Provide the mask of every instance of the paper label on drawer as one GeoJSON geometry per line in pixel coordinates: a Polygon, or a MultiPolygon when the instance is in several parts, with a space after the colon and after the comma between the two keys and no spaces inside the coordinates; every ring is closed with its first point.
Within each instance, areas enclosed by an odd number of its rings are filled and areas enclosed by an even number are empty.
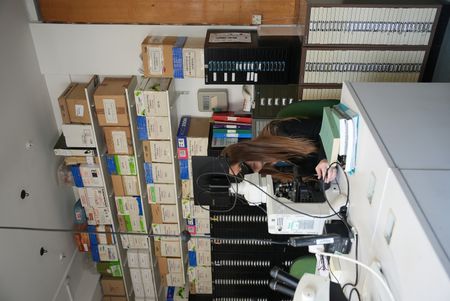
{"type": "Polygon", "coordinates": [[[154,75],[162,75],[163,71],[164,62],[163,59],[163,53],[161,48],[159,47],[148,47],[148,56],[150,68],[150,73],[154,75]]]}
{"type": "Polygon", "coordinates": [[[113,143],[114,151],[117,153],[128,153],[128,146],[127,142],[126,133],[123,131],[113,131],[111,132],[113,143]]]}
{"type": "Polygon", "coordinates": [[[81,117],[85,116],[84,115],[84,106],[82,105],[75,105],[75,112],[76,116],[81,117]]]}
{"type": "Polygon", "coordinates": [[[106,123],[116,124],[118,123],[116,106],[115,104],[115,100],[113,99],[103,99],[103,104],[105,115],[106,123]]]}

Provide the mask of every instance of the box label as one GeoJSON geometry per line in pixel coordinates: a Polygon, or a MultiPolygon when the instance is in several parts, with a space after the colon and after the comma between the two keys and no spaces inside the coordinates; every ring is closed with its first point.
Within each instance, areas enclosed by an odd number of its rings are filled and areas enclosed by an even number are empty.
{"type": "Polygon", "coordinates": [[[196,55],[196,51],[191,49],[185,49],[184,52],[183,62],[184,76],[191,77],[196,77],[196,61],[197,63],[196,55]]]}
{"type": "Polygon", "coordinates": [[[103,99],[103,104],[105,115],[106,123],[117,124],[118,122],[116,106],[115,101],[114,99],[103,99]]]}
{"type": "Polygon", "coordinates": [[[162,49],[159,47],[148,47],[148,54],[150,69],[150,73],[154,75],[162,75],[163,73],[163,65],[164,67],[163,54],[162,49]]]}
{"type": "Polygon", "coordinates": [[[82,105],[75,105],[75,113],[77,117],[83,117],[84,115],[84,106],[82,105]]]}
{"type": "Polygon", "coordinates": [[[126,195],[139,195],[139,190],[137,184],[137,177],[133,176],[123,176],[122,178],[126,195]]]}
{"type": "Polygon", "coordinates": [[[171,149],[171,142],[169,141],[152,141],[150,142],[151,150],[151,155],[152,161],[157,162],[171,163],[172,162],[171,149]]]}
{"type": "Polygon", "coordinates": [[[114,152],[119,153],[128,153],[128,146],[126,134],[124,131],[112,131],[111,134],[113,143],[114,151],[114,152]]]}

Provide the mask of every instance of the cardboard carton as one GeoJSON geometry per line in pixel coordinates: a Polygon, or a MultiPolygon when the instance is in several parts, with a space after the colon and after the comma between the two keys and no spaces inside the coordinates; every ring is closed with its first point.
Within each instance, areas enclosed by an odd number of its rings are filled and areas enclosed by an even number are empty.
{"type": "Polygon", "coordinates": [[[120,154],[129,155],[133,154],[133,148],[132,141],[131,132],[129,127],[104,127],[103,129],[107,148],[108,154],[120,154]]]}
{"type": "Polygon", "coordinates": [[[144,68],[144,76],[149,77],[173,77],[173,48],[177,40],[177,37],[171,36],[147,36],[142,43],[142,56],[144,68]]]}
{"type": "Polygon", "coordinates": [[[66,99],[70,92],[76,85],[75,83],[70,83],[69,85],[58,98],[58,102],[61,114],[63,124],[69,124],[70,122],[69,110],[68,109],[66,99]]]}
{"type": "Polygon", "coordinates": [[[128,126],[129,122],[127,106],[125,94],[125,89],[129,84],[131,78],[105,78],[101,84],[98,87],[94,93],[95,108],[100,126],[128,126]]]}
{"type": "Polygon", "coordinates": [[[146,162],[173,163],[172,145],[170,141],[153,140],[151,141],[144,141],[142,142],[144,153],[144,159],[146,162]]]}
{"type": "Polygon", "coordinates": [[[62,124],[62,131],[64,135],[65,141],[67,147],[84,148],[94,148],[96,147],[95,143],[93,130],[91,125],[71,124],[62,124]]]}
{"type": "Polygon", "coordinates": [[[122,279],[120,279],[109,277],[105,277],[100,280],[102,289],[104,295],[115,296],[125,296],[126,294],[124,284],[122,279]]]}
{"type": "Polygon", "coordinates": [[[67,106],[70,119],[70,122],[73,123],[90,124],[91,122],[88,105],[85,92],[86,84],[77,83],[70,91],[66,99],[67,106]]]}
{"type": "Polygon", "coordinates": [[[205,38],[201,37],[202,38],[194,37],[188,37],[188,38],[183,48],[183,73],[184,77],[197,78],[204,78],[204,44],[205,38]]]}

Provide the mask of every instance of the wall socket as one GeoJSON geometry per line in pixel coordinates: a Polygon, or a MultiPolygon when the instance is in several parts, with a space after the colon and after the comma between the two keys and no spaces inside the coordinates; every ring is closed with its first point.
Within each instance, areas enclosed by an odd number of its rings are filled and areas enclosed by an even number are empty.
{"type": "Polygon", "coordinates": [[[252,15],[252,20],[251,24],[254,25],[261,25],[262,23],[262,15],[252,15]]]}

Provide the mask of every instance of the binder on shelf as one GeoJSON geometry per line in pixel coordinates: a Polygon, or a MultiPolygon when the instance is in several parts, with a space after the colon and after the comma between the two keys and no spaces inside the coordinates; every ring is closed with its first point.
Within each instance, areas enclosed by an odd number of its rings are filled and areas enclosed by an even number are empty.
{"type": "Polygon", "coordinates": [[[321,138],[323,146],[328,162],[336,162],[338,159],[340,142],[340,138],[339,129],[335,119],[332,115],[330,107],[324,107],[323,112],[322,124],[321,129],[319,134],[321,138]]]}
{"type": "Polygon", "coordinates": [[[434,30],[442,7],[438,4],[411,4],[406,5],[395,3],[380,3],[374,2],[370,4],[355,1],[343,4],[339,3],[320,3],[315,0],[308,3],[306,28],[305,33],[305,44],[310,45],[419,45],[426,46],[430,44],[434,34],[434,30]]]}
{"type": "Polygon", "coordinates": [[[358,139],[358,131],[359,115],[355,112],[343,104],[341,103],[335,106],[334,105],[335,111],[336,110],[346,117],[347,121],[348,138],[346,154],[345,171],[351,174],[355,171],[356,156],[358,139]]]}
{"type": "Polygon", "coordinates": [[[252,123],[252,119],[249,114],[241,115],[238,114],[233,112],[214,112],[211,118],[215,121],[234,123],[234,122],[244,124],[250,124],[252,123]]]}

